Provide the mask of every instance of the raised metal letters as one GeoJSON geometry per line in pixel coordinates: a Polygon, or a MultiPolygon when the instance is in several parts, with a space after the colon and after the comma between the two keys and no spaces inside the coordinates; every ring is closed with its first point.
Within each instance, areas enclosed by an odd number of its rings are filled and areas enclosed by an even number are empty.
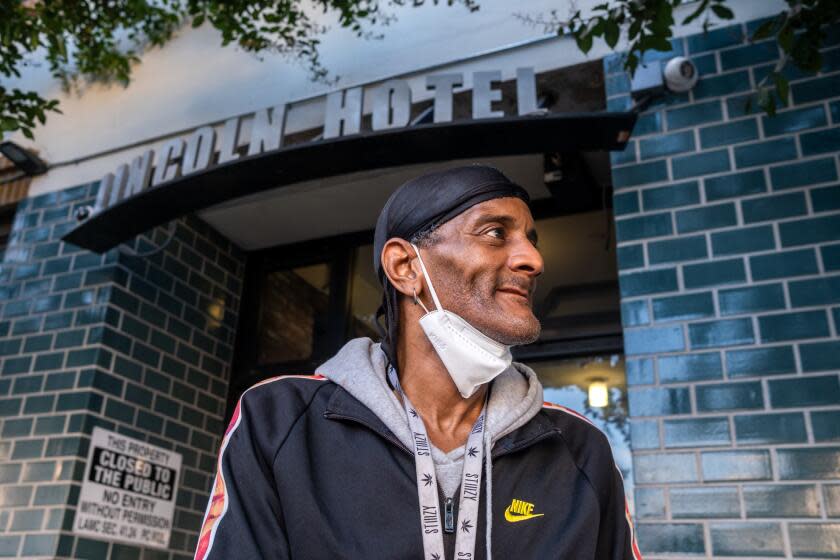
{"type": "Polygon", "coordinates": [[[523,116],[540,112],[537,106],[536,80],[533,67],[517,68],[516,76],[517,107],[519,116],[523,116]]]}
{"type": "Polygon", "coordinates": [[[127,189],[127,182],[129,174],[129,167],[126,163],[118,167],[114,175],[114,179],[110,193],[108,205],[110,206],[115,204],[124,198],[128,196],[127,189]]]}
{"type": "MultiPolygon", "coordinates": [[[[240,128],[240,117],[235,117],[226,120],[222,130],[218,159],[218,163],[220,164],[235,160],[239,158],[239,154],[236,150],[238,143],[240,128]]],[[[254,136],[252,132],[252,144],[254,136]]]]}
{"type": "Polygon", "coordinates": [[[251,131],[251,137],[248,152],[249,156],[258,154],[267,151],[279,149],[282,143],[282,139],[285,116],[286,105],[282,104],[274,107],[260,110],[255,113],[251,131]]]}
{"type": "Polygon", "coordinates": [[[114,173],[106,173],[100,181],[96,199],[93,211],[98,212],[106,209],[109,205],[109,201],[114,181],[114,173]]]}
{"type": "Polygon", "coordinates": [[[449,122],[453,120],[453,88],[463,86],[463,75],[459,73],[448,74],[432,75],[427,77],[426,84],[427,89],[435,89],[434,106],[434,123],[449,122]]]}
{"type": "MultiPolygon", "coordinates": [[[[234,117],[225,121],[218,139],[212,126],[199,127],[185,140],[181,138],[170,139],[160,148],[152,176],[152,162],[155,153],[150,150],[102,178],[94,211],[101,211],[127,197],[138,194],[150,185],[155,186],[207,168],[213,163],[214,150],[218,151],[218,164],[234,161],[241,157],[236,148],[240,145],[241,117],[234,117]]],[[[393,79],[380,84],[373,92],[371,125],[374,131],[409,126],[412,95],[407,80],[393,79]]],[[[360,133],[363,113],[364,87],[357,87],[326,94],[323,139],[360,133]]],[[[281,104],[254,113],[247,155],[251,156],[282,148],[287,105],[281,104]]],[[[492,86],[501,80],[501,71],[481,71],[473,73],[472,114],[473,119],[503,117],[503,111],[492,111],[492,103],[502,99],[502,92],[492,86]]],[[[426,76],[426,88],[434,90],[434,123],[452,122],[454,89],[463,86],[464,78],[461,72],[426,76]]],[[[536,83],[533,67],[525,67],[516,69],[517,111],[519,115],[538,113],[536,83]]]]}
{"type": "Polygon", "coordinates": [[[177,177],[181,166],[177,163],[172,163],[172,160],[179,158],[183,155],[185,144],[183,138],[175,138],[166,142],[159,151],[152,184],[154,186],[173,179],[177,177]]]}
{"type": "Polygon", "coordinates": [[[154,155],[153,150],[148,150],[141,155],[135,158],[130,165],[127,186],[128,195],[134,195],[139,193],[148,186],[152,170],[152,162],[154,155]]]}
{"type": "Polygon", "coordinates": [[[209,126],[204,126],[193,132],[191,136],[187,139],[185,151],[181,167],[182,175],[185,175],[202,170],[208,167],[212,156],[215,139],[215,132],[213,128],[209,126]]]}
{"type": "Polygon", "coordinates": [[[373,103],[372,126],[373,130],[380,130],[403,127],[409,124],[411,105],[411,92],[407,83],[402,80],[389,80],[376,89],[373,94],[373,103]]]}
{"type": "Polygon", "coordinates": [[[323,139],[358,133],[361,127],[363,91],[361,87],[334,92],[327,95],[323,139]]]}
{"type": "Polygon", "coordinates": [[[492,89],[492,83],[501,81],[501,71],[474,72],[473,77],[472,108],[472,117],[475,119],[499,117],[505,116],[502,111],[493,111],[491,108],[492,102],[502,100],[501,91],[497,89],[492,89]]]}
{"type": "Polygon", "coordinates": [[[126,181],[128,174],[128,165],[124,164],[117,168],[116,173],[108,173],[101,179],[94,208],[94,212],[99,212],[115,204],[123,198],[126,181]]]}

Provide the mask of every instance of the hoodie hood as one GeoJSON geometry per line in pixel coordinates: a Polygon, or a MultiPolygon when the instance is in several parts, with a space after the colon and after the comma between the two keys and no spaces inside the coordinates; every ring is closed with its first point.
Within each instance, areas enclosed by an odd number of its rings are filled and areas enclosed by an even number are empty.
{"type": "MultiPolygon", "coordinates": [[[[413,449],[413,442],[404,408],[388,384],[386,371],[387,358],[379,343],[374,343],[370,338],[357,338],[346,343],[335,356],[319,367],[316,371],[342,387],[374,413],[409,449],[413,449]]],[[[543,389],[534,371],[522,364],[514,362],[511,366],[493,380],[487,411],[486,432],[492,443],[525,424],[539,412],[543,403],[543,389]]],[[[450,496],[459,485],[464,451],[463,447],[458,447],[446,454],[432,445],[432,453],[443,489],[450,496]]]]}

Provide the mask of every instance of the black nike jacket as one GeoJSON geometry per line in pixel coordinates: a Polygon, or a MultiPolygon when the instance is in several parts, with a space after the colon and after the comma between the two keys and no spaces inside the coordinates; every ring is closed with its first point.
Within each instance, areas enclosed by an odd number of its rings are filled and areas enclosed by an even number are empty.
{"type": "MultiPolygon", "coordinates": [[[[258,384],[242,395],[223,440],[213,490],[201,530],[195,558],[199,560],[303,559],[422,559],[423,552],[414,456],[372,412],[342,388],[322,376],[284,376],[258,384]]],[[[567,409],[548,404],[525,425],[498,440],[492,448],[492,555],[498,559],[640,560],[621,480],[605,435],[583,417],[567,409]]],[[[475,559],[485,559],[485,492],[481,495],[475,559]]],[[[454,553],[455,533],[443,533],[447,559],[454,553]]]]}

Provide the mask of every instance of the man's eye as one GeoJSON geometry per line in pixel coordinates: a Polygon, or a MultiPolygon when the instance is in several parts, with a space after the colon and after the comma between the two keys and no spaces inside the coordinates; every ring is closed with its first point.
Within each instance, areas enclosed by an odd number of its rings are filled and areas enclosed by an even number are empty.
{"type": "Polygon", "coordinates": [[[496,227],[491,229],[487,230],[487,233],[499,239],[504,239],[505,235],[505,231],[504,228],[500,227],[496,227]]]}

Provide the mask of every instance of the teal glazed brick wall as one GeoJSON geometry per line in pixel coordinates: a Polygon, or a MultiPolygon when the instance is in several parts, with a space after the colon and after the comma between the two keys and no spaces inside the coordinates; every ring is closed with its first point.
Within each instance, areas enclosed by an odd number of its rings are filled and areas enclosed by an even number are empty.
{"type": "MultiPolygon", "coordinates": [[[[682,54],[694,60],[702,76],[690,94],[669,95],[642,114],[625,152],[612,154],[617,239],[634,461],[636,517],[639,543],[645,556],[674,558],[690,556],[723,557],[840,558],[840,216],[840,29],[829,28],[822,71],[816,76],[786,69],[791,82],[791,103],[774,118],[744,107],[746,98],[779,57],[773,41],[751,44],[746,38],[760,22],[748,22],[672,41],[673,53],[653,53],[652,59],[682,54]]],[[[608,107],[617,111],[630,107],[629,82],[621,69],[621,56],[606,58],[608,107]]]]}
{"type": "MultiPolygon", "coordinates": [[[[98,184],[88,184],[23,200],[18,209],[0,275],[0,557],[191,559],[215,470],[216,452],[223,429],[229,370],[244,267],[243,255],[235,246],[198,219],[190,216],[177,222],[174,236],[164,249],[146,258],[131,257],[115,249],[101,256],[61,242],[60,237],[74,225],[73,210],[93,202],[98,184]],[[183,462],[169,551],[164,551],[75,537],[71,532],[93,426],[101,426],[182,453],[183,462]]],[[[167,232],[160,229],[133,241],[133,248],[146,252],[165,240],[167,232]]]]}

